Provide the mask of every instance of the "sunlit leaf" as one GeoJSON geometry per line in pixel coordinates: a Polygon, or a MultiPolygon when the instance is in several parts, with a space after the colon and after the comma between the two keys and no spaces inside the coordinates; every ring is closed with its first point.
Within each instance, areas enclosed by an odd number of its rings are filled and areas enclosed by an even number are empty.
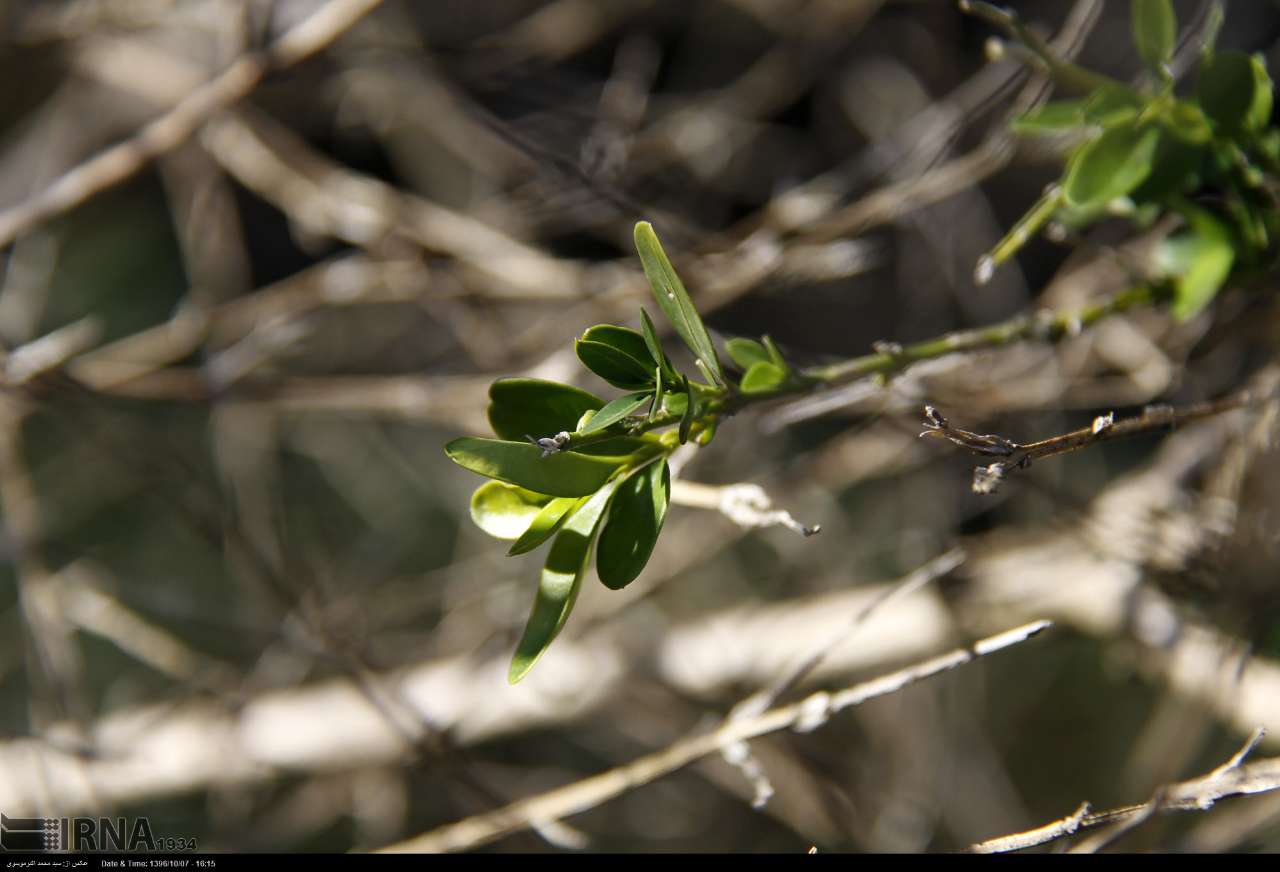
{"type": "Polygon", "coordinates": [[[760,343],[748,338],[736,337],[725,341],[725,349],[729,356],[741,369],[748,370],[753,363],[770,360],[768,350],[760,343]]]}
{"type": "Polygon", "coordinates": [[[1185,203],[1179,209],[1188,220],[1188,230],[1163,240],[1156,252],[1156,263],[1163,273],[1173,277],[1176,291],[1171,313],[1180,320],[1189,319],[1203,310],[1216,295],[1229,275],[1235,258],[1235,251],[1231,233],[1226,224],[1207,210],[1185,203]]]}
{"type": "Polygon", "coordinates": [[[706,424],[695,438],[696,444],[700,446],[706,446],[713,440],[718,428],[718,421],[713,420],[706,424]]]}
{"type": "Polygon", "coordinates": [[[665,459],[653,463],[630,476],[619,485],[611,504],[608,517],[600,536],[597,552],[597,567],[601,582],[611,589],[621,589],[638,577],[648,560],[661,530],[668,507],[671,475],[665,459]]]}
{"type": "Polygon", "coordinates": [[[777,345],[769,335],[765,334],[762,338],[763,343],[769,355],[770,360],[777,366],[785,371],[789,371],[789,367],[777,345]]]}
{"type": "Polygon", "coordinates": [[[614,480],[602,487],[571,515],[556,535],[544,566],[531,612],[509,669],[508,680],[513,684],[521,680],[532,668],[561,630],[575,602],[590,561],[592,541],[599,522],[618,482],[614,480]]]}
{"type": "Polygon", "coordinates": [[[1075,99],[1050,102],[1012,119],[1011,128],[1020,135],[1058,135],[1085,124],[1084,114],[1086,99],[1075,99]]]}
{"type": "Polygon", "coordinates": [[[583,436],[604,429],[634,413],[654,396],[648,392],[634,392],[622,396],[612,401],[596,413],[585,427],[580,432],[583,436]]]}
{"type": "Polygon", "coordinates": [[[535,517],[552,498],[546,494],[536,493],[524,488],[497,481],[490,481],[481,485],[473,494],[470,505],[471,519],[481,530],[499,539],[516,539],[522,535],[535,517]]]}
{"type": "Polygon", "coordinates": [[[1137,117],[1145,103],[1144,98],[1134,90],[1118,84],[1100,87],[1085,100],[1084,117],[1088,124],[1109,128],[1123,124],[1137,117]]]}
{"type": "Polygon", "coordinates": [[[577,497],[594,493],[629,457],[592,456],[572,451],[562,451],[544,457],[542,449],[527,442],[504,441],[463,436],[445,445],[446,453],[454,462],[473,472],[523,487],[538,493],[564,497],[577,497]]]}
{"type": "Polygon", "coordinates": [[[635,241],[646,276],[658,305],[671,321],[676,330],[696,356],[709,370],[715,384],[724,384],[724,379],[720,363],[712,341],[692,301],[664,251],[651,225],[647,222],[637,222],[634,233],[635,241]]]}
{"type": "Polygon", "coordinates": [[[650,406],[648,414],[648,420],[652,420],[662,409],[665,396],[665,379],[664,379],[661,366],[655,367],[655,384],[656,388],[653,401],[650,406]]]}
{"type": "Polygon", "coordinates": [[[600,409],[604,401],[587,392],[571,386],[550,381],[525,378],[513,378],[496,380],[488,390],[491,401],[488,411],[489,421],[496,435],[503,440],[522,441],[527,436],[538,438],[552,436],[562,431],[573,432],[583,413],[600,409]]]}
{"type": "Polygon", "coordinates": [[[1133,190],[1151,173],[1153,160],[1160,137],[1159,129],[1151,126],[1144,127],[1120,126],[1105,131],[1096,139],[1081,147],[1072,157],[1063,188],[1068,205],[1079,207],[1104,204],[1133,190]]]}
{"type": "Polygon", "coordinates": [[[675,416],[684,416],[688,405],[688,394],[684,393],[669,393],[665,395],[663,402],[663,412],[675,416]]]}
{"type": "Polygon", "coordinates": [[[574,508],[585,502],[588,498],[561,497],[552,499],[532,518],[524,532],[520,534],[508,552],[509,556],[519,555],[536,549],[556,531],[574,508]]]}
{"type": "MultiPolygon", "coordinates": [[[[1204,144],[1211,139],[1213,131],[1205,114],[1199,106],[1189,101],[1178,100],[1170,107],[1165,125],[1165,129],[1182,142],[1194,145],[1204,144]]],[[[1160,159],[1158,155],[1157,165],[1160,159]]]]}
{"type": "Polygon", "coordinates": [[[765,393],[774,390],[786,380],[786,372],[775,364],[769,361],[761,361],[752,365],[745,374],[740,385],[740,390],[745,394],[765,393]]]}

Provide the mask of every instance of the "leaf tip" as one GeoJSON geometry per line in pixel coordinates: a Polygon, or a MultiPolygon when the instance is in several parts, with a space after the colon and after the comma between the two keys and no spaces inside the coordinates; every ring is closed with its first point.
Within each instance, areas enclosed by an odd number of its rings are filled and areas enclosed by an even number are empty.
{"type": "Polygon", "coordinates": [[[526,676],[533,666],[533,661],[524,656],[517,654],[512,661],[508,673],[507,680],[509,685],[516,685],[526,676]]]}

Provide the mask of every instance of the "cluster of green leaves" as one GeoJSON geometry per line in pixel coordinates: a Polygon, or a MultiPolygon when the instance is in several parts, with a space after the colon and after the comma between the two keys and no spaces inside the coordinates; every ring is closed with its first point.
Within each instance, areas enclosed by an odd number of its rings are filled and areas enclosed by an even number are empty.
{"type": "Polygon", "coordinates": [[[1080,140],[1067,157],[1064,176],[978,266],[980,280],[1050,220],[1068,229],[1080,229],[1112,214],[1126,215],[1142,227],[1171,212],[1182,216],[1182,228],[1163,242],[1155,259],[1158,275],[1172,293],[1172,311],[1178,318],[1189,318],[1205,308],[1232,274],[1265,268],[1274,262],[1280,223],[1275,175],[1280,168],[1280,131],[1270,125],[1274,89],[1261,55],[1213,50],[1216,25],[1210,27],[1203,46],[1194,94],[1176,96],[1169,66],[1176,43],[1177,25],[1170,0],[1131,0],[1132,41],[1149,73],[1150,84],[1136,88],[1089,71],[1077,78],[1094,86],[1080,98],[1050,102],[1013,121],[1016,132],[1028,135],[1072,135],[1080,140]]]}
{"type": "Polygon", "coordinates": [[[599,578],[606,587],[619,590],[637,578],[647,563],[663,525],[670,498],[669,454],[690,439],[704,445],[713,437],[718,420],[744,398],[770,397],[804,383],[804,377],[793,371],[770,340],[733,339],[726,343],[727,354],[744,371],[737,383],[728,378],[708,332],[651,226],[643,221],[635,227],[635,242],[655,301],[693,354],[700,381],[680,372],[664,352],[649,314],[641,309],[641,332],[609,324],[591,327],[574,343],[578,358],[587,369],[625,394],[608,402],[571,385],[526,378],[501,379],[490,387],[488,417],[496,438],[461,437],[446,445],[447,455],[462,467],[492,479],[478,488],[471,499],[471,517],[482,530],[501,539],[514,540],[509,555],[525,554],[551,541],[530,617],[511,663],[509,679],[513,684],[524,677],[562,629],[579,593],[594,547],[599,578]]]}

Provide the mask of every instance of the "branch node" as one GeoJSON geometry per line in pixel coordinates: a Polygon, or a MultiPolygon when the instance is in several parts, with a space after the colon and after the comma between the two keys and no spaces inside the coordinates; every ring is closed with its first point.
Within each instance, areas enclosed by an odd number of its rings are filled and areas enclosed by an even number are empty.
{"type": "Polygon", "coordinates": [[[567,431],[562,431],[551,437],[535,438],[530,435],[526,434],[526,438],[529,442],[542,449],[542,457],[545,458],[551,455],[555,454],[564,449],[571,439],[571,435],[567,431]]]}

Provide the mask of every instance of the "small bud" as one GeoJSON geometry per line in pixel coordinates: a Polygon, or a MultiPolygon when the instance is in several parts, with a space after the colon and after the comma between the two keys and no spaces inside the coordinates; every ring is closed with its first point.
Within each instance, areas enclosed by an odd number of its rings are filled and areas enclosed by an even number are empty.
{"type": "Polygon", "coordinates": [[[989,255],[983,255],[977,262],[975,268],[973,277],[975,285],[980,286],[986,285],[993,277],[996,265],[994,259],[989,255]]]}
{"type": "Polygon", "coordinates": [[[570,434],[564,430],[551,437],[535,438],[530,435],[526,434],[526,439],[533,444],[542,449],[542,457],[544,458],[557,453],[563,449],[569,442],[571,438],[570,434]]]}

